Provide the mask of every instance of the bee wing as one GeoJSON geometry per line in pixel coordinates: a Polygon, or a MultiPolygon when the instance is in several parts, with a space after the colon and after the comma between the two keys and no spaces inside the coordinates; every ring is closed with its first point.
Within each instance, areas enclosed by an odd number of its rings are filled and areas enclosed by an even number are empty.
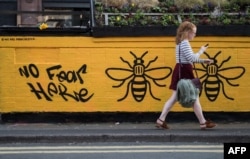
{"type": "Polygon", "coordinates": [[[166,78],[171,75],[172,71],[173,70],[169,67],[156,67],[158,68],[153,68],[145,70],[145,75],[149,78],[153,79],[154,80],[162,80],[166,78]]]}
{"type": "Polygon", "coordinates": [[[245,72],[245,68],[240,66],[235,66],[237,67],[233,67],[223,68],[219,70],[218,71],[219,76],[220,76],[225,79],[230,80],[234,80],[240,78],[245,72]]]}
{"type": "Polygon", "coordinates": [[[107,70],[105,71],[108,77],[112,79],[117,81],[121,81],[125,80],[129,78],[133,75],[133,71],[129,69],[119,68],[107,68],[109,69],[105,69],[107,70]]]}
{"type": "Polygon", "coordinates": [[[239,84],[234,84],[229,81],[234,80],[240,78],[245,72],[245,68],[240,66],[235,66],[237,67],[231,67],[220,69],[218,72],[218,76],[220,76],[220,77],[225,79],[229,85],[230,84],[232,86],[239,86],[239,84]]]}
{"type": "Polygon", "coordinates": [[[201,79],[205,77],[206,75],[207,77],[207,73],[206,70],[200,68],[196,68],[193,70],[196,70],[199,75],[200,80],[201,79]]]}

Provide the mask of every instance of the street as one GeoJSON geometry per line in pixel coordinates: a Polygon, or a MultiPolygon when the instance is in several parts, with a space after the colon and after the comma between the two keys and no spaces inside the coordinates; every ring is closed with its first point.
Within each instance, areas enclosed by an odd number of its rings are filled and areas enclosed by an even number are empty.
{"type": "Polygon", "coordinates": [[[171,123],[171,129],[167,130],[160,130],[155,128],[153,123],[124,123],[120,124],[106,123],[98,123],[84,124],[80,123],[54,124],[49,123],[23,124],[4,124],[0,125],[0,159],[58,159],[56,158],[66,159],[151,159],[223,159],[224,153],[224,143],[248,143],[250,140],[250,127],[248,122],[228,123],[222,123],[214,129],[203,131],[197,128],[197,123],[185,122],[187,123],[171,123]]]}
{"type": "Polygon", "coordinates": [[[223,159],[223,144],[211,143],[174,143],[166,142],[158,143],[160,142],[155,143],[119,142],[114,143],[84,143],[80,144],[70,143],[55,144],[51,143],[44,143],[40,144],[38,143],[28,144],[22,143],[4,144],[0,144],[0,159],[53,159],[57,158],[64,159],[100,159],[98,158],[107,159],[178,159],[182,158],[189,159],[223,159]]]}

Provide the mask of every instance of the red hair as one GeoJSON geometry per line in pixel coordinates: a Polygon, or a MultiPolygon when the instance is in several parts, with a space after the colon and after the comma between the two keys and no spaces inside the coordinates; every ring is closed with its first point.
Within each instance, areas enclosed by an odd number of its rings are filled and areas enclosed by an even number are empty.
{"type": "Polygon", "coordinates": [[[187,39],[188,35],[188,34],[191,30],[192,32],[195,27],[196,29],[196,25],[188,21],[184,21],[186,22],[181,23],[177,30],[176,37],[176,43],[177,45],[182,41],[185,39],[187,39]]]}

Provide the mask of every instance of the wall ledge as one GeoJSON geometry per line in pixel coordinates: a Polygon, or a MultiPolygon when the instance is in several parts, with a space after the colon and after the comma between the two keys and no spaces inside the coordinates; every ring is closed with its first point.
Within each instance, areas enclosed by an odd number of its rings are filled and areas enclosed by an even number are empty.
{"type": "MultiPolygon", "coordinates": [[[[83,28],[85,29],[79,28],[51,28],[44,30],[40,30],[36,27],[0,27],[0,35],[3,36],[20,36],[18,35],[25,36],[82,36],[105,37],[136,37],[159,36],[175,36],[176,32],[177,26],[136,26],[130,27],[132,26],[115,27],[108,26],[104,27],[83,28]]],[[[220,26],[198,25],[197,36],[250,36],[250,25],[228,25],[220,26]]]]}
{"type": "MultiPolygon", "coordinates": [[[[177,26],[135,26],[133,27],[129,26],[117,27],[113,27],[107,26],[109,27],[94,27],[93,30],[93,36],[96,37],[112,37],[121,36],[128,37],[149,36],[175,36],[176,32],[177,26]]],[[[232,25],[216,26],[200,25],[199,27],[198,25],[197,35],[200,36],[249,36],[250,34],[250,25],[232,25]]]]}

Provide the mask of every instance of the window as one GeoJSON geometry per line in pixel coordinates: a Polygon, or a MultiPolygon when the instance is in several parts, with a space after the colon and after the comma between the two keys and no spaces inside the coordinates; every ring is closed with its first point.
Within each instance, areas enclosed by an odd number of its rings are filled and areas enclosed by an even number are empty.
{"type": "Polygon", "coordinates": [[[93,4],[93,0],[8,0],[10,1],[4,0],[0,0],[0,26],[1,30],[5,29],[6,30],[16,28],[20,29],[29,28],[36,28],[40,25],[44,23],[46,24],[48,29],[52,29],[63,32],[64,31],[69,31],[83,29],[88,29],[92,27],[94,23],[93,24],[94,14],[93,16],[94,9],[93,4]]]}

